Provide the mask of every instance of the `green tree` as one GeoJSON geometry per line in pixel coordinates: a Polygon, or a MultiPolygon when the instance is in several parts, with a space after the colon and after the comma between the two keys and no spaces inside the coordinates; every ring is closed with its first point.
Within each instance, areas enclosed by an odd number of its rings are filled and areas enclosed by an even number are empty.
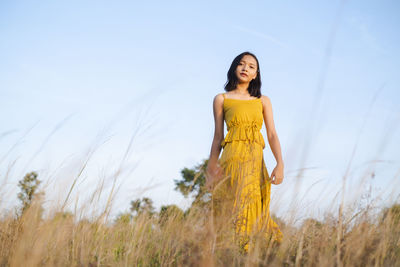
{"type": "Polygon", "coordinates": [[[142,199],[138,199],[131,201],[131,204],[130,211],[136,215],[146,212],[147,213],[150,215],[152,215],[156,212],[154,212],[155,209],[153,205],[153,201],[150,198],[144,197],[142,199]]]}
{"type": "Polygon", "coordinates": [[[161,206],[159,214],[159,223],[162,225],[167,221],[170,219],[173,219],[177,221],[182,220],[184,217],[184,211],[174,204],[170,204],[172,205],[165,205],[161,206]]]}
{"type": "Polygon", "coordinates": [[[22,206],[21,213],[25,212],[29,207],[31,205],[34,198],[38,193],[37,192],[38,187],[41,182],[41,181],[37,179],[38,175],[36,172],[30,172],[25,175],[23,179],[19,181],[18,186],[20,187],[21,191],[18,195],[18,199],[22,202],[22,206]]]}
{"type": "Polygon", "coordinates": [[[129,212],[123,212],[125,213],[120,213],[117,217],[114,222],[118,224],[125,224],[130,223],[133,217],[133,215],[129,212]]]}
{"type": "Polygon", "coordinates": [[[197,165],[192,168],[183,168],[181,171],[182,179],[174,179],[175,186],[175,190],[183,194],[185,198],[190,196],[194,196],[194,200],[192,204],[197,204],[204,205],[210,202],[209,194],[205,187],[206,177],[205,175],[208,162],[208,158],[201,163],[197,165]]]}

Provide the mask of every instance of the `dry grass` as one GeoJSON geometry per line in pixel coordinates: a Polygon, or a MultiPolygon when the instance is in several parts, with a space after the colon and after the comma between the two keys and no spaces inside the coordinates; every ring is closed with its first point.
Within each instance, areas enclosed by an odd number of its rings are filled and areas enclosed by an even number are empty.
{"type": "Polygon", "coordinates": [[[157,213],[151,216],[145,212],[131,219],[127,218],[116,221],[111,224],[104,222],[103,216],[89,220],[76,221],[74,214],[60,212],[42,219],[41,200],[37,199],[22,216],[18,217],[9,214],[0,221],[0,266],[214,266],[277,266],[338,266],[338,257],[342,266],[400,266],[400,205],[395,205],[381,213],[371,224],[362,212],[357,214],[351,227],[342,226],[343,232],[338,234],[339,220],[328,215],[323,222],[310,219],[305,220],[301,227],[295,227],[281,223],[281,229],[284,235],[284,241],[279,245],[262,243],[255,237],[257,248],[249,254],[243,253],[233,241],[212,251],[214,238],[210,222],[209,206],[194,207],[184,215],[176,210],[160,218],[157,213]],[[339,252],[337,236],[341,236],[339,252]]]}

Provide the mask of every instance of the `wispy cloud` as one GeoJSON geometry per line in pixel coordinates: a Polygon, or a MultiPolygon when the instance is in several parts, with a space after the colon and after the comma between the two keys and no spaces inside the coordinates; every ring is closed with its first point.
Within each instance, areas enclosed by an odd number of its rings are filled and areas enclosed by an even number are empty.
{"type": "Polygon", "coordinates": [[[236,26],[232,26],[236,29],[261,38],[269,41],[281,47],[289,49],[291,47],[287,44],[281,41],[275,37],[271,35],[264,33],[260,32],[240,26],[234,25],[236,26]]]}
{"type": "Polygon", "coordinates": [[[296,50],[301,50],[301,52],[305,52],[313,54],[315,56],[321,57],[323,55],[323,51],[320,50],[311,46],[306,47],[308,48],[303,48],[296,46],[292,46],[287,43],[286,43],[271,35],[257,31],[240,26],[236,25],[232,27],[236,28],[235,29],[255,36],[269,41],[280,47],[287,49],[296,50]]]}
{"type": "Polygon", "coordinates": [[[370,28],[364,18],[358,17],[353,17],[350,19],[350,23],[359,31],[362,41],[372,49],[378,52],[382,53],[387,54],[386,48],[385,50],[373,34],[370,29],[370,28]]]}

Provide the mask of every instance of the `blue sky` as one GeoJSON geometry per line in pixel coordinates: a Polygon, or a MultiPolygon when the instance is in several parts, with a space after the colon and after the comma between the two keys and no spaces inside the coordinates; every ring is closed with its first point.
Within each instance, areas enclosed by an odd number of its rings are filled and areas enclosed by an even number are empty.
{"type": "MultiPolygon", "coordinates": [[[[0,97],[1,111],[0,167],[2,171],[2,208],[16,204],[17,183],[28,171],[36,170],[46,186],[46,193],[49,205],[62,201],[91,149],[97,147],[72,193],[81,205],[104,179],[103,194],[99,196],[99,211],[103,206],[112,188],[114,173],[120,168],[125,171],[118,177],[113,212],[117,213],[128,209],[130,200],[145,196],[152,197],[157,208],[166,204],[176,204],[185,208],[190,202],[174,190],[174,179],[178,179],[182,168],[196,165],[209,156],[214,129],[212,110],[212,97],[222,92],[228,69],[234,57],[245,50],[255,53],[259,59],[262,83],[262,94],[269,96],[273,106],[275,125],[280,139],[285,165],[285,180],[280,186],[273,186],[271,209],[283,218],[292,209],[319,216],[341,189],[342,176],[350,169],[347,190],[350,199],[364,192],[358,181],[374,170],[375,176],[365,180],[365,187],[371,186],[374,196],[384,195],[383,200],[388,202],[388,193],[398,179],[400,151],[399,66],[399,3],[395,1],[223,1],[145,1],[40,1],[9,1],[0,3],[0,97]]],[[[264,156],[269,173],[275,166],[275,160],[266,141],[264,156]]],[[[267,141],[264,125],[262,132],[267,141]]]]}

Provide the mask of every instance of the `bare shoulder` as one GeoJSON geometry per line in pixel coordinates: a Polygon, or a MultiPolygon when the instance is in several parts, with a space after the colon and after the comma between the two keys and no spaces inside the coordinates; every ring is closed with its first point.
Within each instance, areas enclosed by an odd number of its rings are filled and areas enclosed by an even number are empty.
{"type": "Polygon", "coordinates": [[[224,98],[223,93],[219,93],[221,94],[217,94],[214,98],[213,102],[216,104],[218,104],[222,105],[224,100],[224,98]]]}
{"type": "Polygon", "coordinates": [[[264,107],[265,105],[266,107],[271,106],[271,101],[269,97],[265,95],[261,95],[261,99],[264,107]]]}

